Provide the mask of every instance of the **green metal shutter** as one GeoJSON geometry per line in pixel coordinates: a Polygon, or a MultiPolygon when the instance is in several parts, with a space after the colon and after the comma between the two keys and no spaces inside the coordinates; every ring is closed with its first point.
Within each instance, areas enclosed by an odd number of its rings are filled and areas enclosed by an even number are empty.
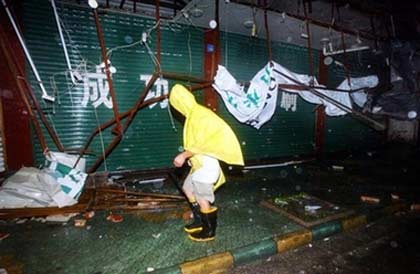
{"type": "MultiPolygon", "coordinates": [[[[65,77],[63,73],[66,69],[64,56],[49,1],[24,1],[24,20],[25,38],[32,56],[47,89],[51,94],[53,84],[58,88],[59,96],[54,104],[41,101],[65,147],[69,148],[80,149],[94,128],[113,117],[113,111],[101,105],[97,109],[98,124],[91,102],[85,108],[80,105],[83,96],[83,86],[69,87],[70,80],[65,77]]],[[[164,168],[172,165],[172,159],[182,144],[182,126],[175,120],[177,132],[173,130],[167,108],[161,109],[158,103],[156,107],[140,110],[118,146],[106,160],[107,170],[114,170],[164,168]]],[[[171,24],[170,28],[166,25],[162,26],[162,70],[202,77],[203,63],[203,32],[199,29],[171,24]]],[[[89,8],[61,3],[57,3],[58,12],[71,39],[65,35],[73,68],[86,61],[89,66],[98,65],[100,61],[100,50],[94,20],[89,8]]],[[[112,76],[120,113],[133,106],[144,86],[144,82],[140,82],[140,74],[153,74],[154,65],[144,46],[138,46],[117,50],[112,53],[111,61],[118,71],[112,76]]],[[[152,27],[156,21],[142,17],[115,12],[108,10],[104,13],[99,12],[105,37],[105,42],[108,49],[129,44],[140,39],[142,32],[152,27]]],[[[101,139],[99,135],[90,146],[92,155],[87,155],[87,167],[102,153],[101,139]]],[[[37,163],[42,163],[43,159],[42,152],[35,136],[34,138],[35,156],[37,163]]],[[[102,133],[105,148],[113,136],[109,129],[102,133]]],[[[35,90],[40,93],[31,72],[28,68],[27,73],[35,90]]],[[[155,32],[152,32],[150,47],[155,48],[155,32]]],[[[54,148],[53,143],[49,140],[50,148],[54,148]]],[[[169,81],[169,89],[173,85],[173,81],[169,81]]],[[[104,164],[98,170],[104,169],[104,164]]]]}
{"type": "MultiPolygon", "coordinates": [[[[85,108],[80,105],[83,94],[83,86],[72,87],[63,73],[66,69],[64,56],[49,1],[24,1],[24,20],[25,38],[35,63],[49,92],[56,86],[59,93],[57,103],[51,104],[40,99],[65,147],[77,149],[82,147],[90,133],[98,124],[94,109],[90,104],[85,108]]],[[[280,108],[281,93],[279,94],[278,107],[272,119],[259,130],[237,122],[220,101],[220,115],[233,127],[239,138],[247,161],[265,158],[272,158],[311,153],[313,149],[315,116],[313,111],[315,106],[298,99],[296,112],[287,112],[280,108]]],[[[108,170],[146,169],[163,168],[171,166],[172,159],[182,144],[182,126],[175,120],[176,133],[172,128],[171,121],[167,109],[161,109],[158,105],[153,108],[147,108],[139,112],[121,142],[106,161],[108,170]]],[[[198,28],[181,26],[172,24],[162,26],[162,67],[164,71],[169,71],[203,77],[203,67],[204,31],[198,28]]],[[[69,35],[66,39],[73,68],[80,65],[85,60],[89,66],[100,64],[100,51],[94,22],[90,8],[58,3],[58,11],[69,35]]],[[[128,110],[138,98],[145,84],[139,80],[140,74],[152,74],[154,65],[145,48],[140,46],[113,51],[111,60],[117,71],[113,77],[120,112],[128,110]]],[[[242,35],[221,33],[222,64],[240,81],[249,81],[268,61],[266,41],[242,35]]],[[[154,25],[156,21],[138,16],[108,11],[100,14],[102,24],[108,49],[129,44],[141,38],[141,33],[154,25]]],[[[327,118],[326,149],[332,151],[377,140],[378,134],[350,117],[327,118]]],[[[307,48],[281,43],[272,43],[273,59],[293,71],[299,73],[309,73],[307,48]]],[[[87,156],[88,166],[102,153],[101,137],[98,136],[90,147],[92,154],[87,156]]],[[[336,67],[329,70],[330,87],[342,82],[344,72],[336,67]]],[[[99,125],[113,117],[112,110],[99,106],[97,110],[99,125]]],[[[43,157],[38,142],[34,140],[36,163],[42,163],[43,157]]],[[[113,137],[109,129],[102,133],[105,147],[113,137]]],[[[313,55],[314,72],[318,71],[319,52],[314,50],[313,55]]],[[[28,68],[28,75],[35,90],[40,93],[32,74],[28,68]]],[[[364,64],[366,60],[359,61],[355,56],[350,61],[351,65],[364,64]]],[[[155,48],[155,32],[152,32],[150,47],[155,48]]],[[[173,81],[169,81],[169,88],[173,85],[173,81]]],[[[54,147],[49,139],[50,148],[54,147]]],[[[196,96],[201,100],[201,93],[196,96]]]]}

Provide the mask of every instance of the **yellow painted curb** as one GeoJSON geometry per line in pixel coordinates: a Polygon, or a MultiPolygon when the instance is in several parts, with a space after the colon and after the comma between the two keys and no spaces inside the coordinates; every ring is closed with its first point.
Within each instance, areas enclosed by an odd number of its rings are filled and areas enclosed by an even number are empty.
{"type": "Polygon", "coordinates": [[[360,215],[352,217],[342,220],[342,230],[346,232],[357,228],[367,224],[367,217],[364,215],[360,215]]]}
{"type": "Polygon", "coordinates": [[[311,242],[312,240],[312,235],[311,231],[307,230],[303,230],[295,232],[294,232],[283,235],[280,236],[275,238],[275,240],[277,244],[277,249],[278,253],[279,253],[304,245],[311,242]]]}
{"type": "Polygon", "coordinates": [[[204,274],[202,273],[210,274],[223,273],[229,268],[233,266],[233,256],[229,252],[221,253],[202,258],[196,260],[181,264],[180,266],[182,274],[204,274]]]}

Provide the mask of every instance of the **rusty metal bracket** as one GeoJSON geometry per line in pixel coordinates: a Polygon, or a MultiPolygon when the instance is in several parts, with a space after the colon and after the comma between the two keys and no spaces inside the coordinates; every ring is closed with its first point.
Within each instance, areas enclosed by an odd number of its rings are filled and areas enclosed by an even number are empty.
{"type": "Polygon", "coordinates": [[[346,72],[346,76],[349,87],[351,88],[350,72],[349,70],[347,56],[346,46],[345,43],[344,34],[345,33],[341,32],[341,38],[342,46],[343,50],[344,64],[343,63],[346,72]]]}
{"type": "MultiPolygon", "coordinates": [[[[136,103],[126,114],[127,118],[124,125],[121,129],[121,134],[114,136],[113,140],[109,143],[103,154],[99,157],[97,159],[94,164],[90,167],[88,171],[89,173],[95,171],[104,160],[113,150],[117,146],[121,140],[125,132],[133,120],[135,115],[140,108],[144,101],[149,91],[157,79],[159,74],[154,73],[152,77],[145,87],[144,86],[143,92],[139,99],[138,99],[136,103]]],[[[87,144],[80,153],[78,161],[84,154],[93,138],[99,131],[96,131],[96,134],[90,137],[87,144]]],[[[120,116],[118,116],[118,121],[115,117],[112,123],[107,126],[109,126],[120,121],[120,116]]]]}
{"type": "Polygon", "coordinates": [[[102,28],[97,10],[96,8],[93,8],[93,13],[95,21],[98,39],[100,44],[102,60],[104,64],[106,76],[113,105],[112,107],[116,121],[116,125],[112,132],[116,134],[117,135],[121,135],[122,133],[121,122],[120,124],[118,106],[112,80],[108,62],[102,28]]]}
{"type": "MultiPolygon", "coordinates": [[[[305,2],[303,2],[303,6],[306,24],[307,38],[307,43],[308,59],[309,73],[311,77],[314,77],[315,77],[314,72],[313,66],[312,49],[311,39],[310,26],[308,18],[307,3],[305,2]]],[[[310,85],[312,86],[314,84],[313,81],[314,78],[312,78],[310,85]]]]}
{"type": "MultiPolygon", "coordinates": [[[[119,114],[114,90],[112,85],[112,81],[108,65],[105,46],[102,29],[98,14],[96,8],[93,9],[99,42],[101,47],[101,51],[111,95],[113,102],[114,118],[95,128],[87,140],[84,146],[80,151],[78,159],[75,166],[87,151],[94,138],[98,135],[100,131],[106,129],[112,125],[116,124],[113,132],[117,134],[108,145],[102,155],[98,157],[92,166],[88,170],[88,172],[94,172],[101,164],[104,160],[115,148],[120,142],[124,134],[134,119],[139,110],[148,105],[166,98],[167,96],[162,96],[145,101],[147,95],[157,79],[160,77],[165,77],[165,78],[198,83],[198,85],[192,86],[190,90],[211,86],[211,82],[202,79],[168,72],[162,72],[161,65],[161,40],[160,17],[160,0],[155,0],[155,18],[157,26],[156,53],[155,57],[157,61],[154,72],[151,78],[144,88],[141,95],[134,105],[127,111],[123,113],[119,114]],[[125,121],[123,125],[120,123],[123,118],[125,121]]],[[[120,3],[123,5],[124,1],[120,3]]]]}
{"type": "MultiPolygon", "coordinates": [[[[161,73],[155,72],[152,77],[146,85],[143,90],[142,94],[136,102],[132,108],[125,112],[120,114],[119,115],[120,120],[126,119],[124,124],[122,128],[123,134],[130,125],[138,111],[147,106],[154,103],[167,98],[167,95],[165,95],[147,100],[145,98],[159,76],[174,80],[187,81],[198,83],[197,85],[191,86],[190,90],[192,91],[206,87],[211,86],[211,83],[202,79],[174,73],[168,72],[163,72],[161,73]]],[[[80,151],[78,160],[75,164],[81,159],[88,149],[90,145],[94,138],[98,135],[100,131],[104,130],[109,127],[116,123],[116,119],[113,118],[99,126],[100,127],[95,128],[87,140],[84,146],[80,151]]],[[[109,144],[106,149],[104,155],[99,156],[95,162],[88,170],[88,172],[94,172],[100,165],[108,155],[112,152],[122,139],[122,135],[120,136],[115,136],[109,144]]]]}
{"type": "Polygon", "coordinates": [[[347,112],[352,114],[354,117],[367,123],[375,129],[381,131],[386,129],[386,125],[380,123],[364,114],[360,112],[350,108],[343,104],[328,96],[327,96],[316,90],[312,87],[304,84],[285,74],[278,70],[274,69],[274,73],[275,72],[289,80],[300,86],[301,86],[310,92],[319,97],[330,103],[347,112]]]}
{"type": "Polygon", "coordinates": [[[266,34],[266,40],[268,52],[270,62],[272,62],[272,52],[270,36],[268,21],[267,8],[268,8],[267,1],[268,0],[264,0],[264,19],[266,34]]]}

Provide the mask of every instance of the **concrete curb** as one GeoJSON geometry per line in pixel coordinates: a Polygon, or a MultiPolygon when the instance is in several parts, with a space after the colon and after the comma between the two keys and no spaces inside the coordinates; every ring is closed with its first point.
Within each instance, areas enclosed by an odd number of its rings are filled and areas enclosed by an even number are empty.
{"type": "Polygon", "coordinates": [[[166,274],[212,274],[223,273],[231,267],[246,264],[253,261],[264,258],[293,249],[341,232],[345,232],[362,227],[368,223],[402,210],[408,209],[408,205],[399,203],[366,214],[355,215],[339,220],[330,221],[316,226],[310,229],[304,229],[294,232],[278,236],[274,236],[257,243],[242,247],[233,250],[215,254],[183,263],[179,265],[157,270],[151,273],[166,274]]]}

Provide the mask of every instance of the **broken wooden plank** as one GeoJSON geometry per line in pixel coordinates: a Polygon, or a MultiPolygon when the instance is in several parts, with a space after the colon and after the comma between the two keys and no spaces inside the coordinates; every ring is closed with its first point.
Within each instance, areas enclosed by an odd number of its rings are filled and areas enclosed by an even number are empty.
{"type": "Polygon", "coordinates": [[[35,208],[18,208],[4,209],[0,209],[0,219],[12,219],[16,218],[37,217],[41,217],[45,216],[62,214],[67,213],[77,213],[85,211],[88,209],[88,204],[77,204],[72,206],[59,208],[57,207],[35,208]]]}
{"type": "Polygon", "coordinates": [[[180,200],[185,200],[185,197],[178,195],[165,194],[153,193],[140,192],[132,191],[127,191],[118,189],[110,188],[98,188],[97,187],[96,192],[100,192],[117,193],[131,195],[146,196],[150,197],[167,198],[175,199],[180,200]]]}

